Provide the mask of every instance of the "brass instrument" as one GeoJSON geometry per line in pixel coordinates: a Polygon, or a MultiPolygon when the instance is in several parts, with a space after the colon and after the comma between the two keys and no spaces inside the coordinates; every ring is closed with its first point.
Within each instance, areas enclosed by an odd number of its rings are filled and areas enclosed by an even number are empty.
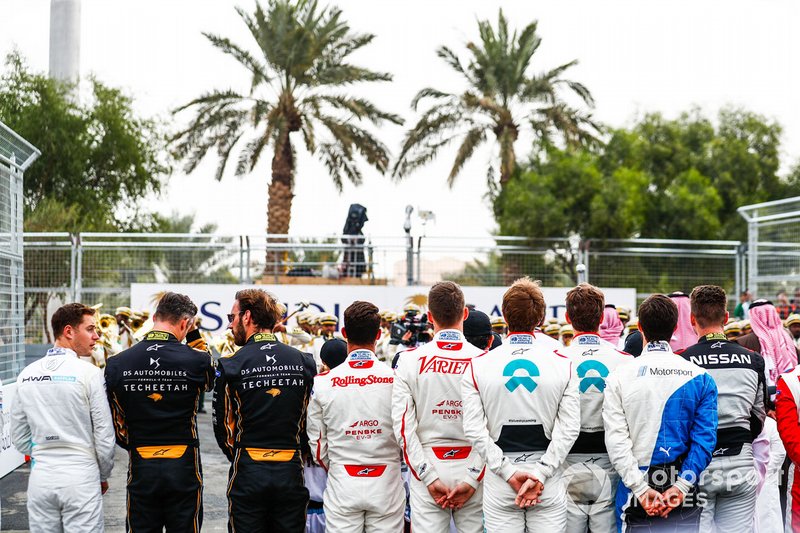
{"type": "Polygon", "coordinates": [[[285,324],[292,317],[298,313],[307,309],[310,305],[310,303],[306,301],[301,301],[298,306],[298,308],[276,323],[279,324],[285,324]]]}

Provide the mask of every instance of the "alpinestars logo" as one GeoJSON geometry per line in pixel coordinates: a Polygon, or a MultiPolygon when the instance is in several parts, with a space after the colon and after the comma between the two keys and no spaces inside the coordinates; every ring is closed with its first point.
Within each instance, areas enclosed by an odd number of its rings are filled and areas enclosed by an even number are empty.
{"type": "Polygon", "coordinates": [[[523,454],[517,457],[514,461],[514,463],[525,463],[532,455],[533,457],[533,453],[529,453],[527,454],[523,454]]]}
{"type": "MultiPolygon", "coordinates": [[[[151,366],[155,365],[155,369],[158,369],[160,366],[160,358],[152,358],[151,356],[149,365],[151,366]]],[[[150,349],[151,348],[148,348],[148,352],[150,349]]],[[[159,346],[157,345],[152,345],[155,346],[159,346]]]]}
{"type": "Polygon", "coordinates": [[[157,350],[165,345],[153,344],[146,349],[146,351],[159,351],[157,350]]]}
{"type": "Polygon", "coordinates": [[[714,450],[712,454],[712,456],[722,456],[726,453],[725,452],[729,450],[729,448],[719,448],[715,450],[714,450]]]}
{"type": "Polygon", "coordinates": [[[259,349],[262,350],[270,350],[274,348],[276,344],[272,343],[266,343],[259,349]]]}
{"type": "Polygon", "coordinates": [[[363,469],[359,471],[358,471],[357,475],[360,476],[366,476],[375,471],[377,469],[367,467],[363,469]]]}
{"type": "Polygon", "coordinates": [[[449,458],[457,456],[458,450],[453,450],[446,451],[443,455],[444,458],[449,458]]]}
{"type": "Polygon", "coordinates": [[[724,342],[715,342],[717,343],[713,343],[710,347],[712,349],[722,348],[724,346],[724,342]]]}

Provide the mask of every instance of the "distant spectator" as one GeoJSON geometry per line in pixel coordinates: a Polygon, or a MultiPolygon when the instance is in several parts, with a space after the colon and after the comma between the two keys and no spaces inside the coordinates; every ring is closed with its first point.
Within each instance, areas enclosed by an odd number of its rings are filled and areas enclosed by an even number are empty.
{"type": "Polygon", "coordinates": [[[785,322],[785,326],[789,331],[793,338],[797,346],[800,346],[800,314],[791,314],[785,322]]]}
{"type": "Polygon", "coordinates": [[[751,350],[761,354],[764,358],[769,372],[770,384],[776,384],[778,375],[794,368],[798,361],[798,352],[792,337],[784,327],[783,323],[779,317],[775,306],[769,300],[758,299],[750,307],[752,332],[737,339],[737,343],[751,350]]]}
{"type": "Polygon", "coordinates": [[[674,352],[682,350],[696,343],[697,336],[691,323],[691,308],[689,296],[681,291],[676,291],[668,295],[676,305],[678,309],[678,323],[675,331],[670,341],[670,346],[674,352]]]}
{"type": "Polygon", "coordinates": [[[624,326],[614,305],[610,304],[606,304],[602,321],[600,325],[599,334],[602,339],[616,346],[618,346],[620,342],[620,338],[624,330],[624,326]]]}
{"type": "Polygon", "coordinates": [[[775,307],[782,321],[783,320],[787,319],[789,315],[795,312],[796,307],[790,303],[787,295],[785,291],[780,291],[777,296],[775,307]]]}
{"type": "Polygon", "coordinates": [[[740,300],[735,309],[733,314],[735,319],[740,320],[749,319],[749,309],[752,298],[751,293],[747,290],[745,290],[740,293],[740,300]]]}

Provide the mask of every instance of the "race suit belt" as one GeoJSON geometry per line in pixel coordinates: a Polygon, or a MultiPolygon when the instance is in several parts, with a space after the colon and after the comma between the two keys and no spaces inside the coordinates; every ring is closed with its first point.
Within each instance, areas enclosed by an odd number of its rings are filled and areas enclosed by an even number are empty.
{"type": "Polygon", "coordinates": [[[385,471],[388,465],[343,465],[347,473],[352,477],[380,477],[385,471]]]}
{"type": "Polygon", "coordinates": [[[540,424],[526,424],[524,425],[504,425],[496,443],[501,449],[506,454],[510,453],[544,451],[548,448],[550,441],[546,436],[544,432],[544,427],[540,424]]]}
{"type": "Polygon", "coordinates": [[[468,457],[472,449],[470,446],[462,446],[444,447],[440,446],[431,448],[436,458],[442,460],[462,460],[468,457]]]}
{"type": "Polygon", "coordinates": [[[177,459],[183,456],[188,446],[186,445],[165,445],[161,446],[142,446],[134,448],[141,458],[146,459],[177,459]]]}
{"type": "Polygon", "coordinates": [[[732,428],[726,428],[718,429],[717,434],[717,440],[714,452],[711,457],[730,456],[738,455],[741,451],[744,443],[753,443],[753,435],[749,429],[738,427],[732,428]]]}

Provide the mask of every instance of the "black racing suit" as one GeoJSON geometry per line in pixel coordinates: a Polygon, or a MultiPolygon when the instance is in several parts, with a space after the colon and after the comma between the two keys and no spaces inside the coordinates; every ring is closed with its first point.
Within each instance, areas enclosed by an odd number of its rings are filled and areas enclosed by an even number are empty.
{"type": "Polygon", "coordinates": [[[753,460],[752,443],[762,430],[766,413],[766,400],[767,396],[764,358],[734,342],[729,342],[723,333],[712,333],[700,338],[698,343],[685,349],[681,354],[687,360],[707,370],[716,383],[718,390],[718,420],[717,439],[711,462],[701,475],[698,483],[699,497],[705,500],[701,517],[701,531],[715,530],[730,533],[751,531],[756,507],[757,476],[753,460]]]}
{"type": "MultiPolygon", "coordinates": [[[[118,444],[129,452],[128,498],[126,529],[133,532],[161,532],[165,526],[168,532],[199,531],[202,524],[202,475],[196,418],[201,392],[210,390],[214,375],[212,359],[207,352],[199,351],[179,342],[173,334],[152,330],[141,342],[115,356],[109,358],[105,369],[106,385],[118,444]]],[[[196,329],[187,335],[188,343],[197,343],[200,336],[196,329]]]]}
{"type": "Polygon", "coordinates": [[[219,358],[213,396],[213,418],[214,430],[219,446],[231,462],[228,488],[229,512],[229,532],[248,533],[303,532],[309,495],[303,481],[303,467],[300,454],[301,440],[305,438],[305,416],[316,367],[313,357],[281,343],[270,333],[255,333],[236,354],[219,358]]]}

